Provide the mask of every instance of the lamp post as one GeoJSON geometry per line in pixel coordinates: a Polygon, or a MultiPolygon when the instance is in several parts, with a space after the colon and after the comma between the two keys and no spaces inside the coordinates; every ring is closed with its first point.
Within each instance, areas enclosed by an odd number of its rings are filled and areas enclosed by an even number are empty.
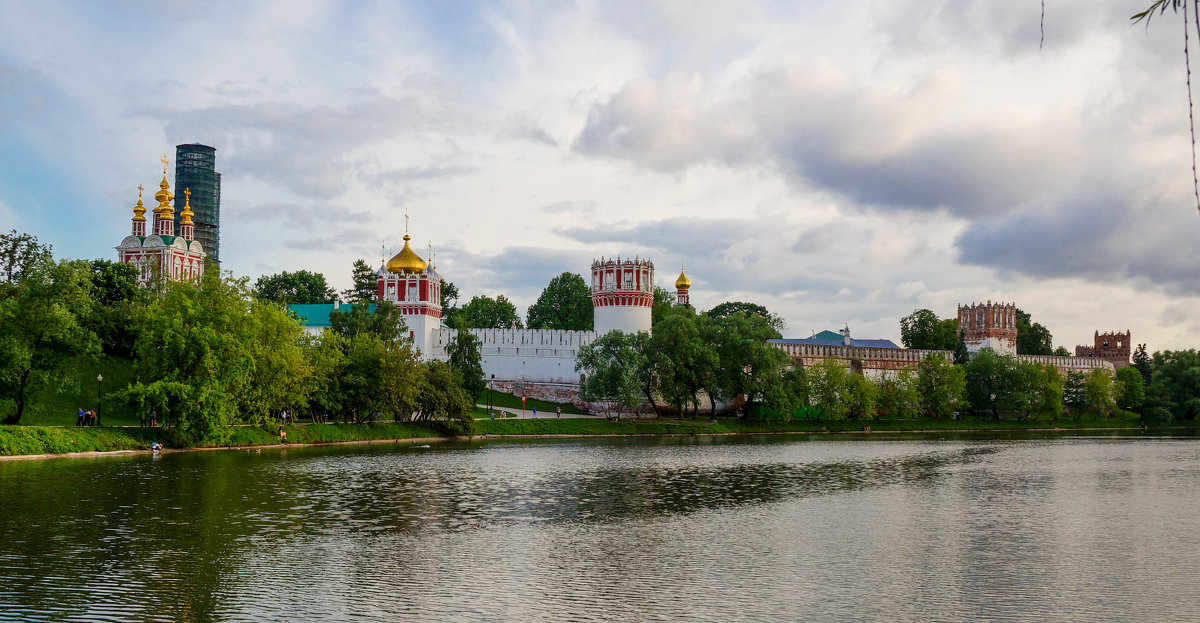
{"type": "Polygon", "coordinates": [[[96,379],[98,386],[97,397],[96,420],[97,427],[100,425],[100,416],[101,396],[101,392],[103,377],[99,373],[96,379]]]}
{"type": "Polygon", "coordinates": [[[495,374],[491,374],[491,380],[488,387],[489,389],[489,400],[488,407],[490,413],[493,408],[493,394],[494,386],[495,374]]]}

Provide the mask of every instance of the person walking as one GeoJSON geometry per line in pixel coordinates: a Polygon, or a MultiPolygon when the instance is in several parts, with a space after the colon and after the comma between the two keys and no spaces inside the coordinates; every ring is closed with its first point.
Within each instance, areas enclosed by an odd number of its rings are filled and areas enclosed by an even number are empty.
{"type": "Polygon", "coordinates": [[[152,409],[150,413],[150,427],[157,427],[157,417],[156,410],[152,409]]]}
{"type": "Polygon", "coordinates": [[[561,418],[561,415],[562,411],[561,407],[556,407],[556,418],[561,418]]]}

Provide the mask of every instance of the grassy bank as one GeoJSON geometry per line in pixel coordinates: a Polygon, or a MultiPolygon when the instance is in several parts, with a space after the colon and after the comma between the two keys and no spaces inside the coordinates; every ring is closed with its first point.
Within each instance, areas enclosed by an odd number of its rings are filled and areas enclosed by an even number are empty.
{"type": "MultiPolygon", "coordinates": [[[[529,398],[525,401],[525,408],[527,413],[531,413],[534,408],[541,414],[554,414],[556,407],[562,409],[563,414],[578,414],[583,413],[570,403],[557,403],[529,398]]],[[[496,407],[502,407],[519,410],[523,407],[520,397],[497,391],[493,391],[490,396],[491,404],[496,407]]],[[[485,391],[475,401],[480,404],[488,404],[489,398],[489,392],[485,391]]]]}
{"type": "MultiPolygon", "coordinates": [[[[727,419],[718,420],[656,419],[611,421],[597,418],[533,418],[476,421],[477,435],[658,435],[859,432],[868,424],[874,433],[917,431],[971,431],[1059,429],[1113,429],[1138,427],[1137,419],[1112,417],[1044,420],[996,420],[973,418],[953,420],[922,418],[907,420],[861,420],[768,422],[727,419]]],[[[122,450],[146,450],[154,440],[173,446],[170,435],[162,429],[125,428],[90,428],[27,426],[0,426],[0,456],[122,450]]],[[[315,444],[363,441],[384,441],[445,437],[443,428],[417,423],[380,423],[371,425],[342,424],[286,426],[287,442],[315,444]]],[[[277,433],[254,427],[233,427],[229,446],[269,445],[280,443],[277,433]]],[[[1190,421],[1175,428],[1195,428],[1190,421]]]]}

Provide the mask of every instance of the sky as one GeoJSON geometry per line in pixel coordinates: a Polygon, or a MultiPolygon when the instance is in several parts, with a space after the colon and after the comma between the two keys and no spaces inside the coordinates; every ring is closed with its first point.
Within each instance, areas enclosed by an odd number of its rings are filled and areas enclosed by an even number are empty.
{"type": "Polygon", "coordinates": [[[524,312],[553,276],[565,271],[586,274],[593,258],[640,256],[654,260],[657,284],[671,289],[682,266],[692,281],[691,302],[701,311],[729,299],[758,302],[787,320],[786,338],[849,326],[855,338],[899,338],[899,319],[921,307],[952,318],[958,305],[987,300],[1014,303],[1052,331],[1056,347],[1092,343],[1093,331],[1128,331],[1151,351],[1200,348],[1200,217],[1193,192],[1182,18],[1168,13],[1146,26],[1129,22],[1150,0],[1050,0],[1038,1],[892,0],[876,2],[599,1],[595,2],[256,2],[0,0],[0,228],[34,234],[60,257],[117,259],[114,248],[128,232],[139,183],[153,191],[161,178],[161,157],[182,142],[215,146],[222,182],[221,267],[248,278],[301,269],[323,273],[336,289],[348,288],[354,259],[377,265],[400,249],[407,213],[415,251],[426,257],[432,244],[437,268],[464,296],[505,294],[524,312]]]}

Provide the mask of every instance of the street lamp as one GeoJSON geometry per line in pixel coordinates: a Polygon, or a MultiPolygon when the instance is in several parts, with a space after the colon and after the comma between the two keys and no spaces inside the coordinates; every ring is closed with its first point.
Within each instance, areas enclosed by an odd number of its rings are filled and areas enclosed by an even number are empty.
{"type": "Polygon", "coordinates": [[[96,417],[96,423],[98,427],[100,424],[100,417],[101,395],[101,390],[102,386],[103,376],[98,374],[96,379],[98,384],[97,400],[96,417]]]}
{"type": "Polygon", "coordinates": [[[489,405],[488,407],[490,413],[493,407],[493,392],[494,386],[495,374],[491,374],[491,381],[488,386],[489,390],[489,405]]]}

